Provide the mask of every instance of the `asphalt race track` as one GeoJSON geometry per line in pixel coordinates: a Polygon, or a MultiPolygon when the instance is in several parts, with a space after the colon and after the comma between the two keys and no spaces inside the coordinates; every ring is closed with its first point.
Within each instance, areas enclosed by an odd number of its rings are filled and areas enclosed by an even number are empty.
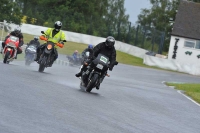
{"type": "Polygon", "coordinates": [[[34,63],[29,67],[24,66],[24,61],[15,61],[10,64],[3,64],[1,60],[0,65],[0,133],[200,133],[200,107],[186,98],[175,90],[166,86],[161,83],[162,81],[181,82],[195,82],[199,83],[200,77],[184,74],[158,70],[130,66],[120,64],[115,67],[113,71],[108,73],[112,76],[105,79],[99,90],[93,89],[91,93],[87,93],[79,89],[79,79],[74,76],[79,70],[77,67],[61,66],[55,64],[50,68],[45,69],[45,73],[38,73],[38,64],[34,63]]]}

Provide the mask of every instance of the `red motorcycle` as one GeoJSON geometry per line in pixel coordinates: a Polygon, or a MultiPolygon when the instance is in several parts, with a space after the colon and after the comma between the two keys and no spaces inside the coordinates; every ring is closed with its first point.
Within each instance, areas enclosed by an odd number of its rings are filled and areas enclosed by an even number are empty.
{"type": "Polygon", "coordinates": [[[3,57],[3,62],[9,64],[9,62],[14,60],[16,56],[17,52],[17,48],[19,47],[19,38],[14,36],[9,36],[9,38],[7,38],[5,42],[5,46],[2,53],[3,57]]]}

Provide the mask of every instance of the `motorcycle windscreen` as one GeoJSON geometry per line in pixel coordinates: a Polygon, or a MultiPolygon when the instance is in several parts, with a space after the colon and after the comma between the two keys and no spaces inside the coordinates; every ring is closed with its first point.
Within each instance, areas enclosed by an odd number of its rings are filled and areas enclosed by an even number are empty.
{"type": "Polygon", "coordinates": [[[36,53],[36,46],[35,45],[32,45],[28,46],[27,50],[28,52],[33,54],[36,53]]]}
{"type": "Polygon", "coordinates": [[[15,42],[19,41],[19,38],[14,36],[11,36],[9,37],[11,41],[15,42]]]}
{"type": "Polygon", "coordinates": [[[99,54],[96,59],[93,60],[93,63],[96,64],[102,64],[104,66],[108,65],[109,61],[109,58],[106,56],[102,54],[99,54]]]}

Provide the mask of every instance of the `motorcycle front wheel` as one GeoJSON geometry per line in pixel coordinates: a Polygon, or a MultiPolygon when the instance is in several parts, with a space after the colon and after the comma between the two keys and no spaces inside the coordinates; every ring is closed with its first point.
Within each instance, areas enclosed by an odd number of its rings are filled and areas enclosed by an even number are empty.
{"type": "Polygon", "coordinates": [[[42,72],[43,72],[45,68],[45,66],[41,64],[39,66],[39,70],[37,71],[42,72]]]}
{"type": "Polygon", "coordinates": [[[25,61],[25,65],[28,66],[30,66],[31,62],[31,61],[28,60],[30,59],[26,59],[25,61]]]}
{"type": "Polygon", "coordinates": [[[95,86],[96,83],[98,79],[99,74],[98,76],[98,74],[94,74],[91,79],[92,80],[88,82],[90,83],[88,83],[86,91],[88,92],[92,92],[91,91],[95,86]]]}
{"type": "Polygon", "coordinates": [[[11,52],[7,51],[4,58],[3,63],[5,63],[6,64],[8,59],[10,55],[10,53],[11,52]]]}

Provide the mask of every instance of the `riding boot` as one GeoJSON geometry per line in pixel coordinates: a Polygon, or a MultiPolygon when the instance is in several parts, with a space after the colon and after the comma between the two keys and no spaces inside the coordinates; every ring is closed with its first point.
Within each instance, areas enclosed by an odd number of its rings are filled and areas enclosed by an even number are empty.
{"type": "Polygon", "coordinates": [[[80,72],[74,75],[77,77],[78,77],[82,76],[83,68],[82,68],[80,72]]]}
{"type": "Polygon", "coordinates": [[[100,83],[98,83],[98,86],[97,84],[96,88],[98,91],[100,87],[100,83]]]}

